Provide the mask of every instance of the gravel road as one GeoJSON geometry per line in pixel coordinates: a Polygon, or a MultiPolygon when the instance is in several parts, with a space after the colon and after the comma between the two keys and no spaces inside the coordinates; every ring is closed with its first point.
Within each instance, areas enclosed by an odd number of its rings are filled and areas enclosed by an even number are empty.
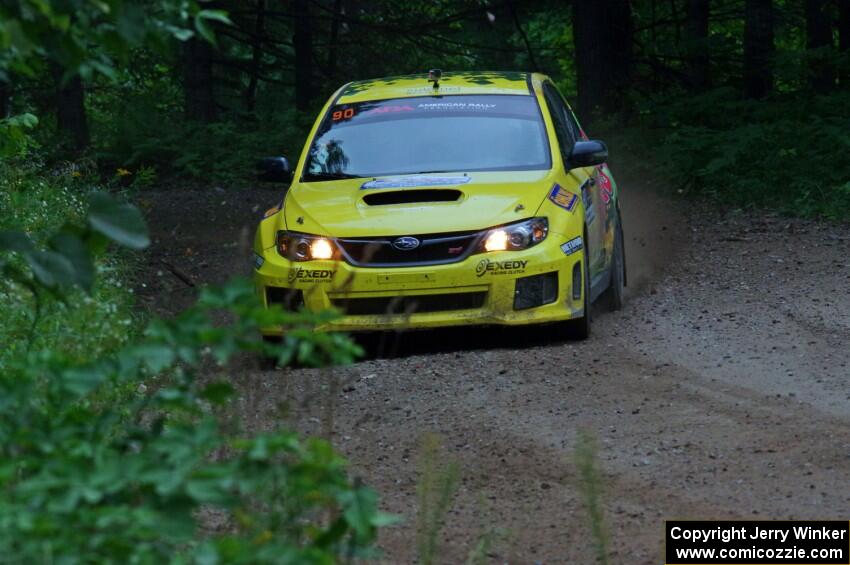
{"type": "MultiPolygon", "coordinates": [[[[423,436],[437,433],[444,448],[439,463],[457,462],[461,478],[441,535],[440,562],[461,563],[486,532],[494,532],[486,563],[593,563],[589,518],[583,504],[574,455],[579,432],[595,437],[612,563],[660,564],[664,518],[848,518],[850,494],[850,227],[700,206],[679,209],[644,189],[625,184],[623,199],[630,281],[626,307],[618,313],[595,312],[592,338],[583,342],[562,341],[555,328],[444,330],[366,338],[370,358],[336,372],[300,369],[260,370],[248,359],[233,371],[245,424],[257,430],[287,424],[309,433],[327,435],[351,461],[353,473],[382,492],[382,509],[406,516],[406,523],[386,530],[380,539],[387,563],[415,563],[416,493],[423,436]]],[[[195,291],[173,275],[166,263],[199,284],[219,282],[250,271],[248,245],[260,213],[275,202],[276,193],[266,190],[174,190],[141,194],[156,239],[138,284],[141,306],[165,316],[190,303],[195,291]]]]}

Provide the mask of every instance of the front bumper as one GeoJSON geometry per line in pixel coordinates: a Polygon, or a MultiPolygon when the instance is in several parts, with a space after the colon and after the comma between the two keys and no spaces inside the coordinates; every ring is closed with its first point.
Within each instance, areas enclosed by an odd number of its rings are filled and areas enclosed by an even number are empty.
{"type": "MultiPolygon", "coordinates": [[[[346,312],[342,317],[317,329],[357,331],[410,329],[468,325],[519,325],[560,321],[583,316],[581,251],[566,255],[559,247],[569,239],[551,232],[545,241],[527,251],[493,252],[473,255],[458,263],[443,265],[370,268],[356,267],[341,261],[312,261],[295,263],[281,257],[274,248],[265,249],[262,264],[255,272],[255,284],[266,305],[280,303],[286,308],[304,307],[315,312],[334,307],[346,312]]],[[[265,335],[282,335],[282,328],[263,329],[265,335]]]]}

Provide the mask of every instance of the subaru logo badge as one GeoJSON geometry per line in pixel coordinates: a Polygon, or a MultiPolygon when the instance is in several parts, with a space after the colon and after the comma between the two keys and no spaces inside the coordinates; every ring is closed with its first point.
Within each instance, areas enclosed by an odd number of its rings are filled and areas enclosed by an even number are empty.
{"type": "Polygon", "coordinates": [[[392,243],[392,246],[396,249],[404,251],[413,250],[420,246],[420,242],[417,238],[408,236],[396,238],[392,243]]]}

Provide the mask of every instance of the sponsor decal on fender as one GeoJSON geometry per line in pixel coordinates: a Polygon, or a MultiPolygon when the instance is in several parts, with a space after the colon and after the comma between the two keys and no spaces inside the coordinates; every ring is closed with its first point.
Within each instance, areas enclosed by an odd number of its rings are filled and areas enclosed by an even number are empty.
{"type": "Polygon", "coordinates": [[[527,260],[518,260],[492,261],[488,259],[483,259],[476,265],[476,273],[479,278],[489,273],[493,275],[504,275],[519,274],[524,272],[528,262],[527,260]]]}
{"type": "Polygon", "coordinates": [[[288,281],[291,283],[299,281],[310,282],[332,282],[336,272],[335,270],[321,269],[304,269],[300,267],[291,268],[288,274],[288,281]]]}
{"type": "Polygon", "coordinates": [[[583,241],[581,235],[561,245],[560,247],[564,254],[568,256],[583,248],[583,241]]]}
{"type": "Polygon", "coordinates": [[[607,174],[605,170],[605,165],[598,165],[598,182],[602,199],[606,205],[609,203],[613,194],[613,188],[610,177],[607,174]]]}
{"type": "Polygon", "coordinates": [[[578,200],[578,196],[566,190],[556,183],[550,192],[549,199],[556,205],[566,210],[571,212],[575,210],[578,200]]]}

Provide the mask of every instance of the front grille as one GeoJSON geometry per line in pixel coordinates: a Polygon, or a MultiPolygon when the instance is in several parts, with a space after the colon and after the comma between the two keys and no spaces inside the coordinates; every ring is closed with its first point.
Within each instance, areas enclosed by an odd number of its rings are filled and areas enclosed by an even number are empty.
{"type": "Polygon", "coordinates": [[[473,309],[481,308],[485,303],[487,291],[464,293],[385,297],[353,298],[336,299],[332,300],[333,305],[342,310],[349,315],[391,315],[438,312],[473,309]]]}
{"type": "Polygon", "coordinates": [[[416,249],[402,250],[392,246],[397,237],[380,237],[356,239],[343,238],[336,240],[347,262],[356,266],[371,267],[430,265],[452,263],[462,261],[471,254],[478,243],[481,231],[413,236],[421,242],[416,249]]]}

